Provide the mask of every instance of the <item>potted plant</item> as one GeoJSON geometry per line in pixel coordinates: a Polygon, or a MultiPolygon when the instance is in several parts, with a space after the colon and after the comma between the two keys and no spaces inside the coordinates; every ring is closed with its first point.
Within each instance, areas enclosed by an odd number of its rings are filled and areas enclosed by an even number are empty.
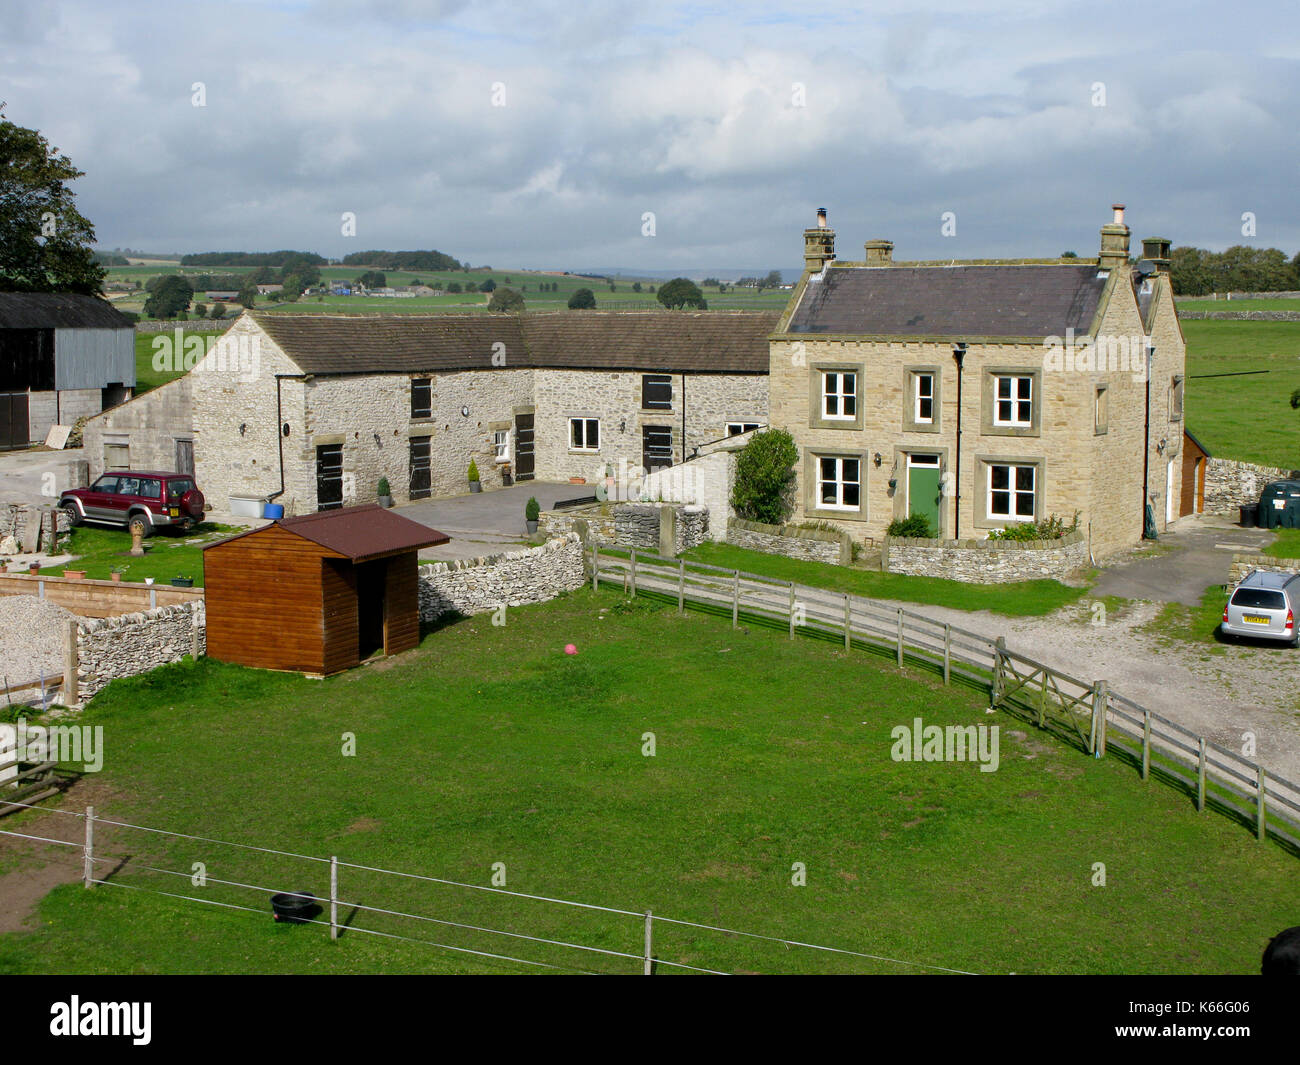
{"type": "Polygon", "coordinates": [[[115,567],[110,571],[110,579],[114,582],[120,582],[122,577],[122,570],[115,567]]]}
{"type": "Polygon", "coordinates": [[[80,580],[85,578],[86,574],[86,570],[68,569],[64,569],[63,574],[64,578],[80,580]]]}
{"type": "Polygon", "coordinates": [[[525,512],[527,533],[532,534],[537,533],[540,511],[540,507],[538,502],[535,497],[530,497],[526,504],[525,512]]]}
{"type": "Polygon", "coordinates": [[[391,494],[390,483],[386,477],[381,477],[378,482],[377,489],[378,502],[381,507],[390,508],[393,506],[393,500],[391,494]]]}
{"type": "Polygon", "coordinates": [[[171,585],[175,587],[189,588],[193,587],[193,580],[192,576],[184,576],[178,575],[171,579],[171,585]]]}
{"type": "Polygon", "coordinates": [[[475,461],[472,458],[468,467],[468,480],[471,493],[477,493],[482,491],[479,472],[475,461]]]}
{"type": "Polygon", "coordinates": [[[31,561],[28,565],[29,575],[38,575],[40,568],[40,564],[36,561],[31,561]]]}

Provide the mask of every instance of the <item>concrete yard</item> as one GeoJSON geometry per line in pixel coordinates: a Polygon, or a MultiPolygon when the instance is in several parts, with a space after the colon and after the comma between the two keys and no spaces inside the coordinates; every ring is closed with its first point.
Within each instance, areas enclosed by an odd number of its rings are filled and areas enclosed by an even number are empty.
{"type": "Polygon", "coordinates": [[[528,537],[525,525],[525,506],[530,496],[535,496],[542,510],[550,509],[556,501],[592,496],[595,486],[532,481],[505,488],[473,494],[421,501],[394,508],[396,513],[452,536],[450,543],[423,550],[418,554],[422,562],[469,558],[522,549],[528,537]]]}

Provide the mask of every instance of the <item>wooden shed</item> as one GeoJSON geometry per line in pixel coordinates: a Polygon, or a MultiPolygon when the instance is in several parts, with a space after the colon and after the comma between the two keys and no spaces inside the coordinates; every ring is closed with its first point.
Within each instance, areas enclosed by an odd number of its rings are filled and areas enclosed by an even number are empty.
{"type": "Polygon", "coordinates": [[[1179,512],[1180,516],[1203,513],[1204,508],[1206,465],[1210,453],[1190,432],[1184,429],[1182,455],[1182,476],[1180,505],[1179,512]]]}
{"type": "Polygon", "coordinates": [[[327,675],[353,667],[376,653],[392,654],[415,647],[419,640],[417,553],[420,549],[449,541],[446,535],[373,504],[286,518],[210,545],[204,548],[207,654],[213,658],[254,667],[327,675]]]}

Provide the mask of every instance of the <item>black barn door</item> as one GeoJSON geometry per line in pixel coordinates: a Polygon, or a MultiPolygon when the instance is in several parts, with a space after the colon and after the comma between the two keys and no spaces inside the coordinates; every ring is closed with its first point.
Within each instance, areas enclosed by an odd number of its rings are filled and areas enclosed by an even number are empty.
{"type": "Polygon", "coordinates": [[[0,393],[0,450],[7,450],[27,448],[30,443],[28,392],[0,393]]]}
{"type": "Polygon", "coordinates": [[[515,416],[515,481],[530,480],[534,478],[534,414],[520,414],[515,416]]]}
{"type": "Polygon", "coordinates": [[[318,511],[341,508],[343,501],[342,468],[342,444],[316,446],[317,493],[318,511]]]}

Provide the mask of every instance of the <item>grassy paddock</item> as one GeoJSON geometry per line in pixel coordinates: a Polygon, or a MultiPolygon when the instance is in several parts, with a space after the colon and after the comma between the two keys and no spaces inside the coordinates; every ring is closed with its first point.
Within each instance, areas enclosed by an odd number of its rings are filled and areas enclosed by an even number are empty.
{"type": "Polygon", "coordinates": [[[683,553],[686,559],[870,598],[889,599],[968,610],[987,610],[1009,616],[1044,616],[1087,595],[1087,589],[1068,586],[1052,580],[1039,580],[997,585],[978,585],[944,579],[883,573],[876,571],[794,559],[750,550],[720,543],[707,543],[683,553]]]}
{"type": "MultiPolygon", "coordinates": [[[[1253,972],[1267,938],[1293,922],[1294,859],[1221,817],[1196,815],[1186,795],[1141,781],[1118,759],[1096,761],[1003,714],[988,715],[982,694],[881,665],[873,656],[665,608],[584,589],[543,606],[512,609],[503,628],[483,616],[431,632],[417,651],[321,682],[199,661],[111,685],[83,719],[106,730],[101,816],[487,886],[495,863],[504,863],[508,888],[981,972],[1253,972]],[[893,762],[891,730],[918,717],[933,725],[1001,725],[1000,767],[993,773],[968,762],[893,762]],[[791,885],[794,862],[805,863],[807,886],[791,885]],[[356,736],[355,757],[340,754],[345,732],[356,736]],[[1106,864],[1106,887],[1093,886],[1096,862],[1106,864]],[[642,754],[652,732],[657,753],[642,754]]],[[[278,927],[268,917],[264,892],[189,883],[194,861],[205,863],[207,877],[324,894],[327,869],[313,862],[102,828],[104,854],[131,854],[120,882],[258,907],[261,915],[205,907],[120,888],[59,888],[44,901],[37,930],[0,937],[0,972],[475,972],[519,967],[353,932],[332,944],[322,927],[278,927]],[[141,863],[185,872],[182,878],[141,871],[141,863]]],[[[343,869],[345,900],[637,954],[641,920],[343,869]]],[[[735,971],[917,971],[909,968],[660,924],[655,949],[661,959],[735,971]]],[[[361,912],[354,924],[443,943],[608,971],[639,972],[639,963],[361,912]]]]}
{"type": "Polygon", "coordinates": [[[187,534],[162,531],[144,541],[146,555],[138,558],[130,556],[131,537],[129,531],[108,526],[84,525],[74,528],[67,551],[77,557],[74,561],[45,567],[40,570],[43,575],[60,576],[64,569],[84,569],[88,579],[109,580],[114,568],[120,569],[124,581],[141,581],[147,576],[163,584],[178,576],[192,577],[196,587],[203,584],[203,544],[242,531],[237,527],[204,521],[187,534]]]}
{"type": "Polygon", "coordinates": [[[1278,529],[1276,539],[1264,549],[1264,554],[1274,557],[1291,559],[1300,558],[1300,529],[1278,529]]]}

